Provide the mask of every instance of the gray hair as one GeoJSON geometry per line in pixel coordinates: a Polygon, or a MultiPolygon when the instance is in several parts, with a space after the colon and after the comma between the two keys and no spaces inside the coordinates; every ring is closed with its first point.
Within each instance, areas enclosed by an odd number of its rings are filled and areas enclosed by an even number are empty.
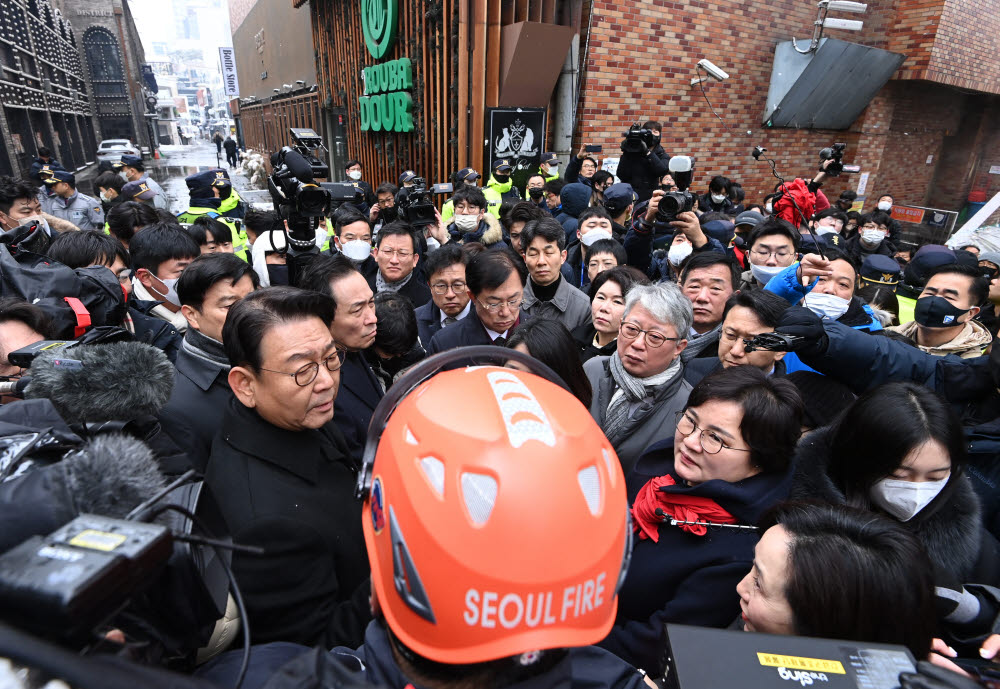
{"type": "Polygon", "coordinates": [[[668,324],[674,327],[679,338],[687,339],[693,323],[693,310],[690,300],[685,297],[678,286],[670,282],[665,282],[652,285],[634,285],[627,294],[623,317],[623,321],[636,305],[640,305],[652,315],[654,319],[664,324],[668,324]]]}

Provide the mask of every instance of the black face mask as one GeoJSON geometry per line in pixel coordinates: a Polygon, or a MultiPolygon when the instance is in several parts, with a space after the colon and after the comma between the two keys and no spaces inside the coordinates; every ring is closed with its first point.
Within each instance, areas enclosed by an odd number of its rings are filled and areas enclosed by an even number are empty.
{"type": "Polygon", "coordinates": [[[271,286],[284,285],[289,285],[289,280],[288,265],[268,264],[267,266],[267,270],[271,286]]]}
{"type": "Polygon", "coordinates": [[[506,184],[510,179],[510,175],[503,175],[495,173],[493,178],[500,184],[506,184]]]}
{"type": "Polygon", "coordinates": [[[543,197],[544,191],[542,188],[529,188],[528,191],[529,195],[532,199],[539,200],[543,197]]]}
{"type": "Polygon", "coordinates": [[[928,296],[917,299],[914,311],[914,319],[919,325],[930,328],[940,328],[953,327],[960,324],[958,318],[967,313],[970,309],[960,309],[952,304],[942,297],[936,296],[928,296]]]}

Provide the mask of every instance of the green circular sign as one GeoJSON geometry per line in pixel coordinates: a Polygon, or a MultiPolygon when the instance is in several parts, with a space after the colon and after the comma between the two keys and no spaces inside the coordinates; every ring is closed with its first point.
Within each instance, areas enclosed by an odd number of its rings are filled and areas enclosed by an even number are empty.
{"type": "Polygon", "coordinates": [[[398,18],[398,0],[361,0],[361,6],[362,28],[366,45],[371,55],[376,59],[381,59],[393,45],[396,37],[398,18]]]}

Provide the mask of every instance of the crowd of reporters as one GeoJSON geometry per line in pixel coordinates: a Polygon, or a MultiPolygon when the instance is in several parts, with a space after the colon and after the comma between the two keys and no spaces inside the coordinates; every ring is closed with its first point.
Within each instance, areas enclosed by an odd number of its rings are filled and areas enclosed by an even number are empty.
{"type": "MultiPolygon", "coordinates": [[[[734,181],[715,174],[687,210],[665,221],[660,206],[680,190],[659,139],[661,124],[650,121],[647,142],[623,155],[614,177],[582,146],[560,178],[558,157],[548,152],[519,191],[508,159],[495,161],[486,184],[472,167],[454,174],[455,192],[432,222],[414,227],[401,210],[418,175],[407,169],[393,182],[365,183],[360,163],[350,160],[343,175],[363,192],[318,223],[315,255],[293,271],[283,218],[243,204],[224,170],[189,176],[190,207],[175,214],[156,206],[163,193],[135,158],[121,161],[131,181],[109,172],[95,181],[108,213],[64,211],[79,199],[71,174],[38,166],[43,189],[27,180],[0,179],[4,254],[22,268],[33,254],[76,271],[104,266],[121,289],[117,327],[155,353],[171,381],[129,368],[127,352],[99,369],[125,383],[92,421],[148,421],[140,432],[160,473],[173,478],[191,469],[209,490],[235,543],[263,549],[232,555],[253,642],[262,649],[251,665],[256,682],[311,646],[356,648],[375,682],[456,687],[473,678],[498,686],[545,679],[564,663],[618,687],[642,682],[632,668],[663,677],[667,622],[904,645],[917,657],[952,667],[946,657],[992,656],[1000,646],[999,533],[1000,353],[987,353],[1000,321],[1000,253],[904,242],[887,193],[862,214],[849,190],[831,203],[823,193],[827,167],[754,200],[734,181]],[[395,595],[416,611],[430,582],[397,571],[395,589],[378,582],[399,563],[379,560],[374,488],[358,497],[355,486],[380,443],[372,433],[382,401],[427,356],[471,346],[493,346],[510,368],[531,370],[513,351],[545,364],[565,386],[557,415],[580,418],[618,460],[608,471],[623,478],[636,540],[619,588],[587,635],[556,627],[543,639],[496,632],[497,651],[473,651],[460,619],[437,620],[448,644],[420,638],[420,624],[395,611],[395,595]],[[590,645],[603,648],[556,656],[530,652],[590,645]]],[[[9,356],[39,341],[68,338],[45,308],[8,294],[0,304],[0,373],[36,377],[9,356]]],[[[484,453],[491,442],[475,434],[484,401],[458,382],[448,404],[404,429],[414,446],[440,436],[484,453]]],[[[52,409],[10,399],[0,412],[0,422],[34,427],[60,419],[79,434],[63,391],[31,382],[24,395],[50,401],[52,409]]],[[[200,666],[199,674],[222,682],[231,676],[232,650],[200,666]]],[[[393,546],[417,550],[436,540],[412,523],[393,546]]],[[[563,522],[554,535],[583,549],[591,534],[563,522]]],[[[525,534],[510,530],[494,546],[513,555],[525,534]]],[[[478,557],[475,545],[451,544],[454,561],[478,557]]],[[[459,584],[487,586],[467,562],[459,584]]],[[[522,504],[546,525],[553,506],[522,504]]],[[[556,438],[550,452],[568,462],[570,442],[556,438]]],[[[184,648],[185,669],[194,670],[197,648],[184,648]]],[[[566,486],[552,486],[555,506],[566,486]]]]}

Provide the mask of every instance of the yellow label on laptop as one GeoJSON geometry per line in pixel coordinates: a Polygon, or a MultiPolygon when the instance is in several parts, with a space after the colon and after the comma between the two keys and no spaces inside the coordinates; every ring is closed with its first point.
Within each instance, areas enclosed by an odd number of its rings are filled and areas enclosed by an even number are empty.
{"type": "Polygon", "coordinates": [[[107,552],[113,551],[128,539],[125,535],[98,531],[90,529],[87,529],[80,532],[69,541],[69,545],[107,552]]]}
{"type": "Polygon", "coordinates": [[[817,672],[841,674],[847,674],[840,661],[762,653],[757,652],[758,660],[762,666],[775,667],[803,670],[810,672],[817,672]]]}

